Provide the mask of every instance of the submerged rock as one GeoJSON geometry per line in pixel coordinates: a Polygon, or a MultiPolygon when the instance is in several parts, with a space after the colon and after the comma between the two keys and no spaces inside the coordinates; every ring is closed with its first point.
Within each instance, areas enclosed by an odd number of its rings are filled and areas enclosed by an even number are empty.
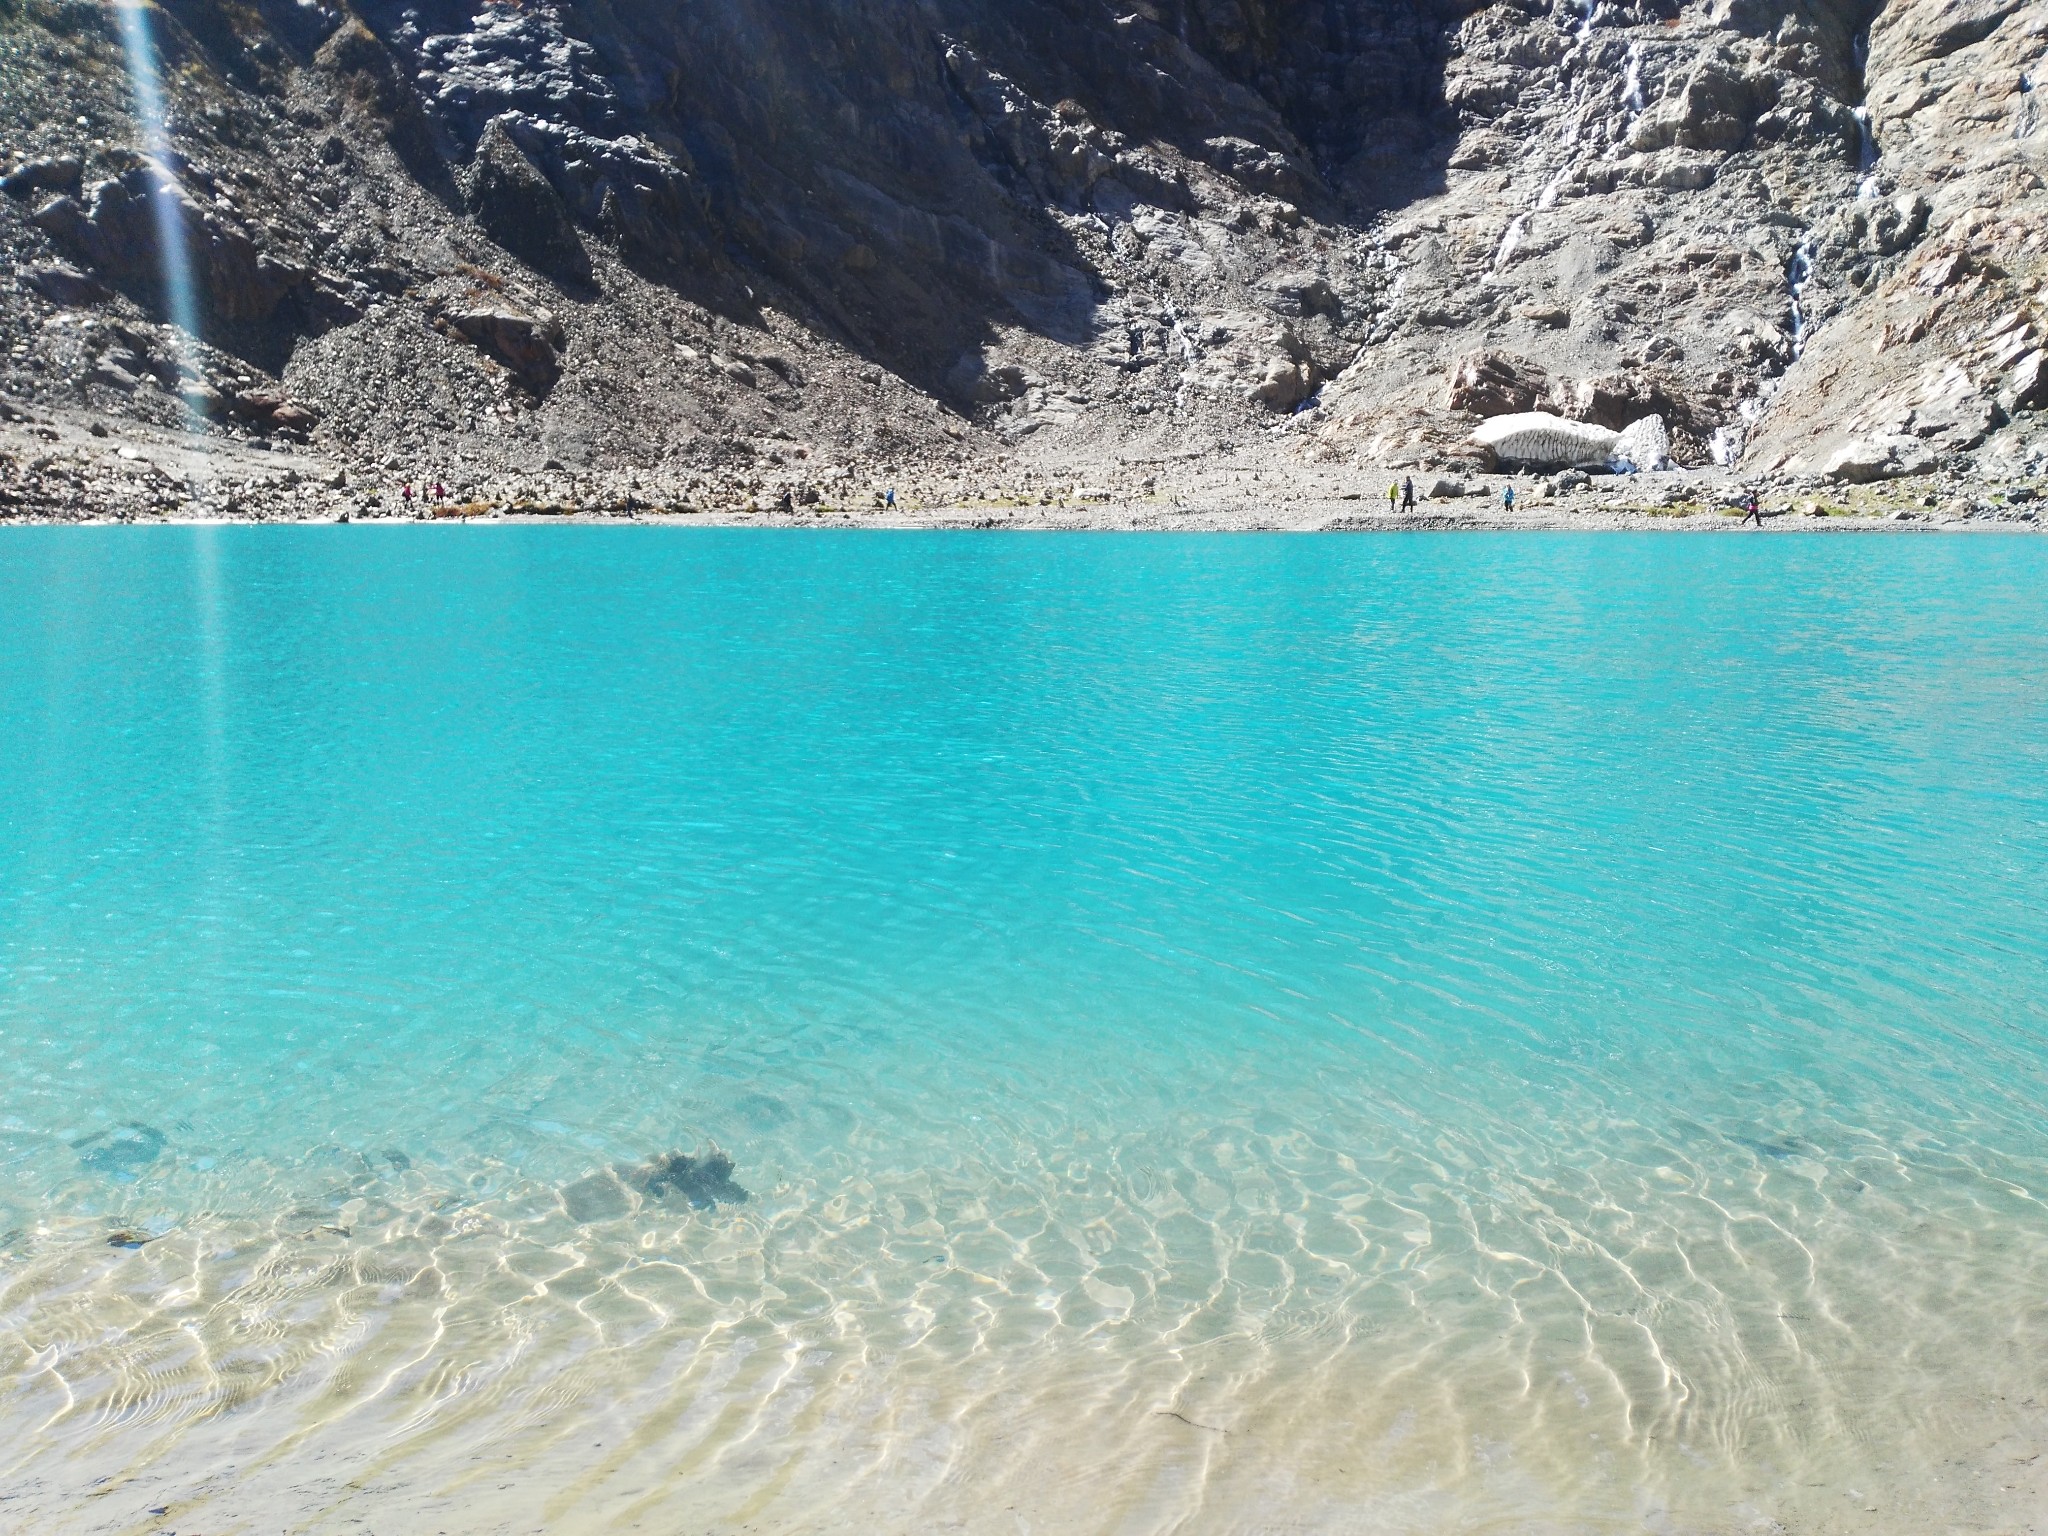
{"type": "Polygon", "coordinates": [[[138,1122],[130,1122],[112,1130],[95,1133],[72,1144],[79,1153],[82,1166],[94,1171],[132,1178],[141,1169],[156,1161],[168,1142],[162,1131],[138,1122]]]}
{"type": "Polygon", "coordinates": [[[701,1157],[673,1152],[657,1157],[639,1167],[621,1171],[627,1184],[648,1198],[659,1199],[681,1196],[697,1209],[707,1209],[718,1203],[743,1203],[750,1198],[746,1190],[732,1181],[733,1161],[715,1146],[701,1157]]]}
{"type": "MultiPolygon", "coordinates": [[[[796,1117],[795,1112],[780,1098],[760,1093],[751,1093],[740,1098],[734,1105],[735,1110],[756,1126],[763,1129],[773,1129],[791,1123],[796,1117]]],[[[820,499],[815,488],[806,487],[797,499],[808,504],[814,504],[820,499]]]]}
{"type": "Polygon", "coordinates": [[[633,1208],[630,1193],[617,1174],[608,1169],[593,1174],[564,1187],[561,1193],[564,1209],[571,1219],[579,1223],[590,1223],[615,1219],[627,1214],[633,1208]]]}
{"type": "Polygon", "coordinates": [[[700,1156],[669,1151],[638,1165],[618,1165],[595,1172],[563,1187],[560,1195],[565,1213],[577,1223],[597,1223],[631,1215],[639,1199],[664,1201],[679,1196],[698,1209],[709,1209],[720,1203],[745,1203],[750,1193],[732,1180],[734,1165],[731,1158],[714,1146],[700,1156]]]}

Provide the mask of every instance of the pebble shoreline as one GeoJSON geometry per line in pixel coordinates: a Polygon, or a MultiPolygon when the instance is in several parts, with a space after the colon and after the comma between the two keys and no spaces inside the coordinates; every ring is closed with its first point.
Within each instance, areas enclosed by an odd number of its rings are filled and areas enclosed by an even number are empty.
{"type": "MultiPolygon", "coordinates": [[[[1758,530],[1740,511],[1751,487],[1761,496],[1765,531],[1970,530],[2039,531],[2048,488],[2026,481],[1993,487],[1952,476],[1848,486],[1702,470],[1628,476],[1418,476],[1414,510],[1392,509],[1384,494],[1393,470],[1193,461],[1173,472],[1140,465],[1082,476],[1036,473],[1011,486],[990,482],[963,493],[958,484],[892,476],[868,466],[807,477],[800,468],[781,484],[713,476],[659,477],[631,471],[551,472],[450,486],[446,503],[407,502],[400,471],[336,462],[315,446],[270,445],[167,431],[111,433],[97,419],[47,416],[0,425],[0,524],[176,522],[634,522],[660,525],[1130,531],[1758,530]],[[1515,486],[1515,510],[1503,508],[1502,491],[1515,486]]],[[[436,478],[430,467],[413,476],[415,492],[436,478]]]]}

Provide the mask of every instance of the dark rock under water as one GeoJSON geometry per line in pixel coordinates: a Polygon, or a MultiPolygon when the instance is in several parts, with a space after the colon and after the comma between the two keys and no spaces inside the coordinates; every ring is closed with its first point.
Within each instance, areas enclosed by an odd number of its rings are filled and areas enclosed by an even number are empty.
{"type": "Polygon", "coordinates": [[[743,1203],[749,1199],[748,1192],[732,1180],[734,1165],[730,1157],[715,1147],[701,1157],[673,1152],[658,1156],[637,1168],[621,1171],[627,1184],[649,1198],[664,1199],[679,1195],[697,1209],[708,1209],[718,1203],[743,1203]]]}
{"type": "Polygon", "coordinates": [[[157,1161],[168,1141],[163,1132],[139,1122],[129,1122],[111,1130],[94,1133],[72,1144],[85,1168],[96,1172],[133,1178],[141,1169],[157,1161]]]}
{"type": "Polygon", "coordinates": [[[589,1175],[564,1187],[561,1192],[564,1208],[571,1219],[581,1224],[619,1219],[631,1211],[631,1200],[628,1190],[616,1173],[607,1169],[589,1175]]]}
{"type": "Polygon", "coordinates": [[[751,1124],[761,1129],[770,1130],[792,1123],[797,1115],[782,1099],[762,1093],[753,1093],[742,1097],[734,1105],[735,1110],[751,1124]]]}
{"type": "Polygon", "coordinates": [[[593,1173],[562,1188],[561,1197],[568,1216],[581,1224],[621,1218],[632,1211],[634,1192],[651,1201],[681,1198],[697,1209],[710,1209],[721,1203],[734,1204],[747,1202],[750,1193],[733,1180],[734,1164],[728,1155],[714,1147],[700,1156],[675,1152],[660,1154],[639,1165],[620,1165],[593,1173]]]}

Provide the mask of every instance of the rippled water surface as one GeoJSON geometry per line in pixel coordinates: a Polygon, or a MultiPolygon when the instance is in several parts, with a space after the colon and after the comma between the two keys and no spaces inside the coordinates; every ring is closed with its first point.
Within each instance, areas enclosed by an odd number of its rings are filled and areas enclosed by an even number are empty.
{"type": "Polygon", "coordinates": [[[880,1531],[2023,1530],[2048,1518],[2048,547],[2035,539],[990,537],[513,528],[13,531],[0,562],[0,1528],[46,1531],[880,1531]],[[649,1170],[718,1147],[739,1190],[649,1170]]]}

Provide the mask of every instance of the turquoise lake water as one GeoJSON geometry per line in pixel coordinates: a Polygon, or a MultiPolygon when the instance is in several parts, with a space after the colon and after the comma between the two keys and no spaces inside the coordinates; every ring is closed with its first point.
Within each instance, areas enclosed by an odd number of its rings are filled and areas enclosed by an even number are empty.
{"type": "Polygon", "coordinates": [[[10,530],[0,552],[0,1488],[43,1529],[262,1529],[551,1530],[1693,1530],[2015,1528],[2048,1505],[2048,542],[2030,538],[960,536],[507,528],[10,530]],[[717,1147],[745,1201],[641,1191],[650,1158],[717,1147]]]}

